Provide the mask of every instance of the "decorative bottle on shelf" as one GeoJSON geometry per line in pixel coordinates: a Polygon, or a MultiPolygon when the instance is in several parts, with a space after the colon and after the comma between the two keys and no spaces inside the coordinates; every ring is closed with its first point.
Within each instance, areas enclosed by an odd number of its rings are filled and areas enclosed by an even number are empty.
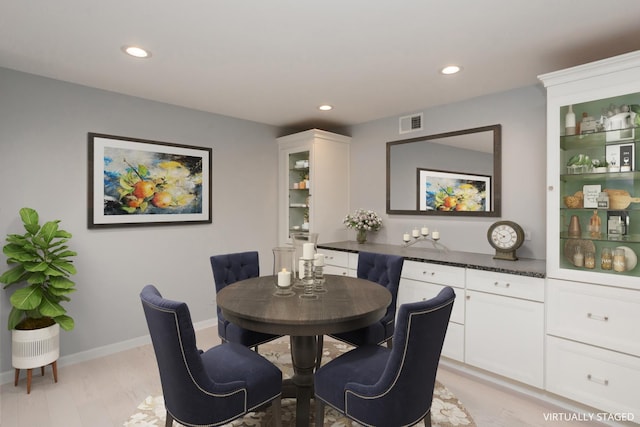
{"type": "Polygon", "coordinates": [[[571,237],[581,237],[581,228],[578,216],[576,215],[572,215],[570,221],[568,229],[568,236],[571,237]]]}
{"type": "Polygon", "coordinates": [[[572,105],[569,105],[567,115],[566,113],[565,120],[565,135],[575,135],[576,133],[576,121],[575,114],[573,111],[572,105]]]}

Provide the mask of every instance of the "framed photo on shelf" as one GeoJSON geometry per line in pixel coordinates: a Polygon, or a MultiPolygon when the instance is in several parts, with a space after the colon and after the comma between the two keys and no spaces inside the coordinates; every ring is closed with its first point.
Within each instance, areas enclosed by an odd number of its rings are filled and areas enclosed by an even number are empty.
{"type": "Polygon", "coordinates": [[[88,228],[212,223],[212,149],[172,143],[93,133],[88,133],[88,228]]]}
{"type": "Polygon", "coordinates": [[[635,171],[635,156],[634,143],[625,143],[621,144],[607,144],[605,151],[605,159],[609,164],[610,168],[619,168],[619,172],[624,172],[635,171]]]}
{"type": "Polygon", "coordinates": [[[491,210],[491,176],[417,168],[417,207],[419,211],[432,211],[455,212],[466,211],[487,212],[491,210]]]}

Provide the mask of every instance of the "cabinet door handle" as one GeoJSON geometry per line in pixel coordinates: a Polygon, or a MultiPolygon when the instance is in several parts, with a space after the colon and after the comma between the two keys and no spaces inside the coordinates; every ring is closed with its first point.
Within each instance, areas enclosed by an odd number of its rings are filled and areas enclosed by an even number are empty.
{"type": "MultiPolygon", "coordinates": [[[[428,274],[428,271],[423,271],[422,274],[424,275],[428,274]]],[[[434,276],[435,274],[435,272],[431,272],[431,276],[434,276]]]]}
{"type": "MultiPolygon", "coordinates": [[[[510,287],[510,283],[505,283],[503,287],[508,288],[510,287]]],[[[500,285],[500,283],[496,281],[495,283],[494,281],[494,286],[499,287],[500,285]]]]}
{"type": "Polygon", "coordinates": [[[466,295],[466,299],[469,300],[470,300],[471,296],[470,295],[466,295]]]}
{"type": "Polygon", "coordinates": [[[595,377],[590,374],[588,374],[587,377],[588,380],[593,382],[607,386],[608,386],[608,380],[595,377]]]}
{"type": "Polygon", "coordinates": [[[608,316],[604,316],[596,315],[591,313],[587,313],[587,317],[590,319],[597,320],[605,322],[607,322],[609,318],[608,316]]]}

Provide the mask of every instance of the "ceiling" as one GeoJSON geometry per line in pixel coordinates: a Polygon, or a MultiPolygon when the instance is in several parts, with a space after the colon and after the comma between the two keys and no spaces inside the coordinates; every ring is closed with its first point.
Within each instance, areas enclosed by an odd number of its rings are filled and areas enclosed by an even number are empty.
{"type": "Polygon", "coordinates": [[[332,130],[386,117],[397,116],[490,93],[536,84],[536,75],[640,49],[640,0],[590,0],[570,1],[548,0],[226,0],[1,0],[0,5],[0,66],[33,74],[199,110],[260,122],[288,129],[316,127],[332,130]],[[152,51],[150,59],[137,59],[124,55],[121,46],[134,44],[152,51]],[[441,76],[439,69],[451,63],[462,65],[464,71],[454,76],[441,76]],[[326,102],[335,108],[323,113],[316,108],[326,102]]]}

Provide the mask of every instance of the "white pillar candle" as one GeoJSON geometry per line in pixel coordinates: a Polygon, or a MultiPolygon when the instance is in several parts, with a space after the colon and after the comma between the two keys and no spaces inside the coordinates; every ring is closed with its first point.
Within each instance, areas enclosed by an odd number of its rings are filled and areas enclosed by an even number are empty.
{"type": "Polygon", "coordinates": [[[422,227],[421,232],[421,233],[423,236],[427,236],[429,233],[429,231],[428,227],[422,227]]]}
{"type": "Polygon", "coordinates": [[[291,272],[286,270],[286,268],[283,268],[282,271],[278,272],[278,286],[281,287],[289,287],[291,283],[291,272]]]}
{"type": "Polygon", "coordinates": [[[404,233],[403,237],[403,241],[408,242],[412,239],[411,238],[409,234],[410,233],[404,233]]]}
{"type": "Polygon", "coordinates": [[[314,266],[324,266],[324,254],[315,254],[314,257],[314,266]]]}
{"type": "Polygon", "coordinates": [[[432,237],[435,241],[436,240],[440,238],[439,232],[438,231],[434,231],[433,233],[432,231],[432,237]]]}
{"type": "Polygon", "coordinates": [[[412,230],[412,233],[413,237],[418,237],[420,236],[420,232],[418,228],[416,228],[412,230]]]}
{"type": "Polygon", "coordinates": [[[303,246],[303,259],[312,260],[314,257],[314,244],[312,243],[304,243],[303,246]]]}

